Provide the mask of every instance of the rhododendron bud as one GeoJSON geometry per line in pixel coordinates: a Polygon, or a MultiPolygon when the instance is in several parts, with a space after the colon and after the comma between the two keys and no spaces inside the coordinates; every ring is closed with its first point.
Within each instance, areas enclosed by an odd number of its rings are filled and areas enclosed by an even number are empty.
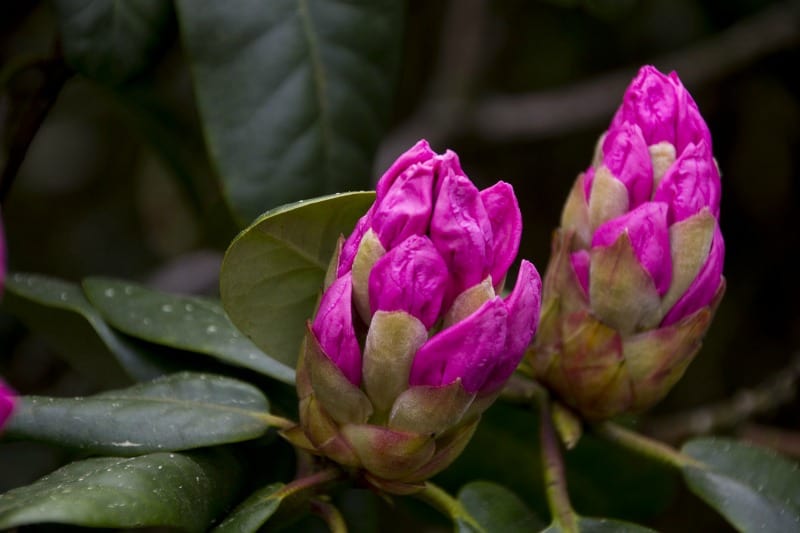
{"type": "Polygon", "coordinates": [[[454,152],[438,155],[422,140],[392,164],[377,185],[375,202],[340,247],[328,272],[332,272],[306,336],[297,374],[301,424],[283,434],[297,445],[334,460],[378,488],[393,493],[409,493],[420,489],[422,482],[450,464],[467,444],[483,411],[494,401],[534,336],[539,317],[541,281],[533,264],[523,260],[513,290],[504,298],[499,293],[517,252],[521,235],[521,214],[511,186],[501,182],[480,192],[465,175],[454,152]]]}
{"type": "Polygon", "coordinates": [[[0,380],[0,431],[10,417],[15,405],[15,397],[12,391],[0,380]]]}
{"type": "Polygon", "coordinates": [[[661,399],[681,376],[696,353],[725,287],[722,272],[724,244],[718,223],[721,187],[719,172],[711,150],[710,134],[695,103],[674,72],[667,77],[648,65],[642,68],[625,93],[623,103],[600,142],[592,165],[579,176],[563,209],[561,227],[554,238],[553,253],[545,278],[543,313],[538,336],[528,358],[538,378],[586,417],[599,419],[622,413],[642,411],[661,399]]]}

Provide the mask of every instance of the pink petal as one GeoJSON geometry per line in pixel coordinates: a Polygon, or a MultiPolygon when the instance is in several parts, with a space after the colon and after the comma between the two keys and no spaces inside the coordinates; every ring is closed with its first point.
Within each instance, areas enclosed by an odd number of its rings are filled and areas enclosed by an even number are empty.
{"type": "Polygon", "coordinates": [[[438,320],[448,280],[447,266],[431,242],[427,237],[414,235],[389,251],[377,261],[370,273],[369,282],[369,297],[372,314],[378,311],[404,311],[418,318],[427,328],[431,328],[438,320]]]}
{"type": "Polygon", "coordinates": [[[372,219],[372,227],[385,249],[389,249],[412,235],[421,235],[427,232],[433,206],[433,189],[437,160],[430,159],[410,166],[395,179],[391,187],[387,189],[380,202],[375,204],[375,208],[372,219]]]}
{"type": "Polygon", "coordinates": [[[717,226],[707,260],[701,268],[696,278],[666,315],[662,322],[661,327],[670,325],[708,305],[715,295],[721,283],[725,250],[724,241],[718,225],[717,226]]]}
{"type": "Polygon", "coordinates": [[[0,430],[2,428],[10,417],[16,403],[13,391],[9,388],[0,380],[0,430]]]}
{"type": "Polygon", "coordinates": [[[624,184],[628,190],[630,210],[650,199],[653,185],[653,170],[651,157],[640,128],[635,124],[625,122],[609,129],[603,143],[603,161],[610,171],[612,175],[624,184]]]}
{"type": "Polygon", "coordinates": [[[492,282],[495,286],[501,282],[517,254],[522,233],[522,217],[518,203],[511,185],[501,181],[492,186],[480,191],[480,197],[491,225],[494,249],[492,254],[493,260],[490,273],[492,277],[492,282]]]}
{"type": "Polygon", "coordinates": [[[352,294],[352,275],[348,272],[333,283],[323,295],[317,314],[312,325],[312,330],[325,354],[335,363],[352,384],[359,386],[361,379],[361,354],[353,323],[352,294]]]}
{"type": "Polygon", "coordinates": [[[454,173],[454,169],[443,166],[439,193],[435,205],[430,230],[431,239],[447,265],[453,281],[449,292],[446,296],[446,309],[458,293],[484,280],[490,271],[493,248],[491,224],[477,189],[466,176],[454,173]]]}
{"type": "Polygon", "coordinates": [[[481,392],[492,392],[498,389],[507,381],[518,365],[535,334],[538,324],[540,312],[542,287],[541,277],[533,264],[523,259],[521,263],[516,285],[514,289],[504,302],[508,313],[507,332],[504,350],[500,353],[495,367],[481,388],[481,392]]]}
{"type": "Polygon", "coordinates": [[[598,228],[593,237],[592,246],[608,246],[614,243],[623,232],[627,232],[637,259],[651,276],[660,295],[664,294],[669,287],[671,281],[672,271],[669,234],[667,222],[668,205],[662,202],[648,202],[617,218],[607,221],[598,228]]]}
{"type": "Polygon", "coordinates": [[[721,180],[709,146],[704,140],[697,144],[689,144],[665,174],[654,195],[654,201],[669,204],[669,212],[668,219],[670,224],[683,220],[697,213],[704,207],[709,207],[710,211],[715,217],[719,216],[721,192],[721,180]]]}
{"type": "Polygon", "coordinates": [[[585,293],[588,294],[589,288],[590,255],[587,250],[579,250],[570,255],[570,260],[578,280],[585,293]]]}
{"type": "Polygon", "coordinates": [[[480,391],[498,363],[505,345],[508,315],[505,304],[498,296],[484,303],[475,313],[460,322],[443,330],[434,336],[419,349],[412,365],[409,382],[411,386],[422,385],[437,386],[448,385],[460,378],[465,389],[471,393],[480,391]]]}
{"type": "Polygon", "coordinates": [[[341,251],[337,268],[337,277],[341,277],[352,269],[353,262],[359,248],[363,236],[371,226],[372,219],[375,208],[374,202],[365,215],[359,219],[353,231],[345,241],[341,251]]]}

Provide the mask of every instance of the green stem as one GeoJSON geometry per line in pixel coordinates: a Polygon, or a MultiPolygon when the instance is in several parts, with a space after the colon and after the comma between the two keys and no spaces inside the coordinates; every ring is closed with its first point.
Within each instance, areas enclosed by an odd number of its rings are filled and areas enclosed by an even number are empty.
{"type": "Polygon", "coordinates": [[[308,476],[296,479],[279,490],[275,493],[274,497],[281,499],[287,499],[303,492],[312,491],[316,491],[320,488],[326,485],[343,479],[345,476],[344,472],[337,467],[330,467],[308,476]]]}
{"type": "Polygon", "coordinates": [[[297,425],[297,423],[291,420],[269,413],[265,413],[260,415],[261,419],[265,422],[270,426],[278,429],[283,430],[289,429],[297,425]]]}
{"type": "Polygon", "coordinates": [[[414,496],[424,501],[441,512],[445,515],[451,518],[454,523],[460,520],[466,522],[476,531],[481,532],[485,531],[463,507],[459,501],[444,490],[430,482],[426,482],[423,490],[414,494],[414,496]]]}
{"type": "Polygon", "coordinates": [[[564,464],[558,437],[554,427],[550,410],[551,404],[545,395],[540,395],[539,399],[541,421],[540,433],[546,497],[553,519],[565,533],[575,533],[579,532],[578,517],[571,505],[568,494],[564,464]]]}
{"type": "Polygon", "coordinates": [[[638,453],[679,469],[689,466],[699,468],[705,468],[704,464],[663,443],[610,422],[604,422],[594,426],[596,432],[609,440],[638,453]]]}
{"type": "Polygon", "coordinates": [[[322,519],[328,527],[331,533],[347,533],[347,527],[343,517],[339,510],[334,506],[328,502],[320,499],[311,499],[311,511],[322,519]]]}

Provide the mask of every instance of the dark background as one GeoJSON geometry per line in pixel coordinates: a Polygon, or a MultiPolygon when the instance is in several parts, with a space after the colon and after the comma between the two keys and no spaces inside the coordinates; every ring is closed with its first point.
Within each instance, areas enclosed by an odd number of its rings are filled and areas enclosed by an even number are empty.
{"type": "MultiPolygon", "coordinates": [[[[573,178],[589,164],[596,139],[607,126],[626,85],[641,64],[652,63],[663,71],[676,69],[709,123],[723,177],[722,228],[727,248],[725,273],[729,287],[701,352],[677,387],[645,423],[655,434],[676,428],[658,423],[667,414],[738,398],[739,390],[757,387],[792,365],[800,345],[800,284],[798,280],[800,143],[800,2],[755,0],[707,1],[677,0],[468,0],[445,2],[410,1],[405,46],[391,128],[378,155],[373,180],[390,161],[420,137],[428,138],[436,150],[456,149],[466,172],[482,186],[501,178],[514,184],[526,222],[521,254],[545,271],[551,236],[573,178]]],[[[136,121],[136,110],[120,104],[114,94],[78,76],[68,80],[38,132],[2,206],[11,270],[38,272],[75,281],[90,274],[129,278],[171,291],[215,294],[220,255],[236,231],[226,214],[201,145],[197,148],[194,199],[172,174],[136,121]]],[[[22,394],[85,394],[96,389],[54,356],[55,352],[8,315],[0,315],[0,371],[22,394]]],[[[47,2],[17,1],[0,4],[0,65],[25,55],[50,52],[58,41],[55,18],[47,2]]],[[[768,385],[760,389],[772,405],[734,427],[721,428],[800,457],[800,403],[795,399],[770,398],[781,392],[768,385]]],[[[177,127],[197,130],[191,83],[178,38],[173,38],[158,52],[164,56],[142,82],[151,85],[175,117],[177,127]]],[[[29,445],[0,448],[0,491],[31,480],[57,465],[61,458],[51,450],[29,445]]],[[[42,82],[22,77],[0,92],[0,128],[15,117],[17,103],[42,82]]],[[[10,138],[8,128],[0,129],[0,163],[6,159],[10,138]]],[[[677,527],[669,510],[652,522],[668,529],[677,527]]],[[[695,504],[679,494],[672,506],[695,504]]],[[[684,417],[678,419],[678,430],[687,429],[684,417]]]]}

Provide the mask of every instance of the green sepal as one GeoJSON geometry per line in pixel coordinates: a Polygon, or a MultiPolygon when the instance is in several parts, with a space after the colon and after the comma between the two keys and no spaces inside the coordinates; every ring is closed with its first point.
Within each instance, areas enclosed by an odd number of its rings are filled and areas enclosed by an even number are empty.
{"type": "Polygon", "coordinates": [[[339,428],[312,394],[300,402],[299,411],[303,430],[308,440],[319,453],[328,457],[340,464],[355,468],[360,467],[361,464],[353,449],[340,433],[339,428]]]}
{"type": "Polygon", "coordinates": [[[627,232],[623,232],[612,245],[605,247],[595,247],[591,251],[590,280],[589,284],[590,300],[593,314],[604,323],[624,334],[657,326],[661,319],[660,298],[652,278],[637,259],[627,232]]]}
{"type": "Polygon", "coordinates": [[[361,424],[345,424],[341,429],[343,435],[353,448],[363,467],[375,476],[389,480],[402,480],[420,468],[433,457],[436,447],[433,439],[426,435],[391,430],[381,426],[361,424]]]}
{"type": "Polygon", "coordinates": [[[481,282],[467,289],[457,296],[452,305],[445,315],[443,322],[443,328],[446,328],[465,319],[476,311],[487,301],[496,295],[492,282],[491,276],[489,276],[481,282]]]}
{"type": "Polygon", "coordinates": [[[371,310],[369,299],[369,277],[372,269],[375,264],[386,252],[386,251],[375,232],[370,228],[364,233],[353,261],[352,270],[353,302],[359,315],[365,324],[370,324],[371,310]]]}
{"type": "Polygon", "coordinates": [[[583,433],[583,428],[581,419],[570,409],[559,402],[553,402],[551,412],[553,423],[564,446],[569,450],[573,449],[579,441],[583,433]]]}
{"type": "Polygon", "coordinates": [[[607,167],[603,165],[596,170],[592,184],[588,205],[589,224],[592,232],[605,222],[625,214],[629,208],[629,195],[627,187],[619,180],[613,176],[607,167]]]}
{"type": "Polygon", "coordinates": [[[415,317],[403,311],[377,311],[374,315],[366,337],[363,360],[363,385],[375,409],[375,414],[382,418],[387,415],[398,396],[408,387],[410,370],[415,356],[420,347],[428,340],[427,330],[422,322],[415,317]]]}
{"type": "Polygon", "coordinates": [[[362,390],[351,383],[336,365],[325,355],[314,334],[309,323],[307,323],[307,332],[305,344],[304,363],[310,380],[311,386],[319,402],[338,424],[352,423],[358,424],[367,422],[373,411],[372,405],[362,390]]]}
{"type": "Polygon", "coordinates": [[[576,245],[580,248],[587,248],[591,245],[592,229],[589,222],[589,208],[584,190],[585,173],[581,173],[576,180],[566,200],[561,216],[561,223],[562,233],[575,233],[576,245]]]}
{"type": "Polygon", "coordinates": [[[366,472],[364,476],[368,483],[379,490],[386,493],[402,496],[412,495],[420,491],[425,487],[424,483],[414,482],[409,482],[383,479],[366,472]]]}
{"type": "Polygon", "coordinates": [[[413,482],[422,482],[439,473],[448,467],[455,459],[459,457],[470,441],[480,421],[480,417],[476,417],[470,423],[454,428],[436,440],[436,451],[432,458],[420,468],[405,479],[404,481],[413,482]]]}
{"type": "Polygon", "coordinates": [[[391,410],[388,425],[391,429],[422,434],[432,437],[440,435],[461,421],[463,416],[475,398],[475,394],[470,394],[464,389],[460,379],[446,386],[416,386],[409,388],[400,394],[391,410]]]}
{"type": "Polygon", "coordinates": [[[648,146],[652,164],[653,172],[653,191],[657,188],[666,172],[676,159],[676,147],[667,141],[663,141],[656,144],[648,146]]]}

